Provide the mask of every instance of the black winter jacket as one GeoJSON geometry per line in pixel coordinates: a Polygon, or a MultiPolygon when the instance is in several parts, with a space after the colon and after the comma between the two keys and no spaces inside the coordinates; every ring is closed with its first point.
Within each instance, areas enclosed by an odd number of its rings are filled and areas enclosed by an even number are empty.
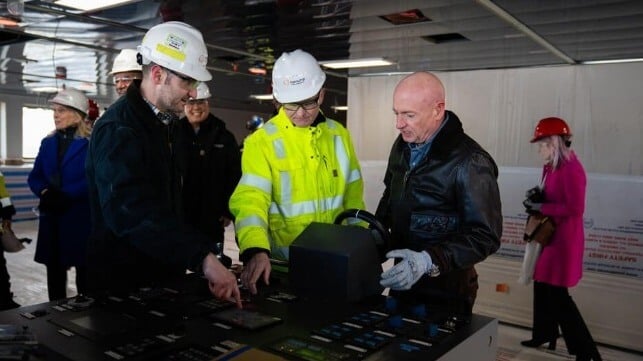
{"type": "Polygon", "coordinates": [[[228,208],[229,199],[241,176],[241,154],[235,137],[226,127],[224,122],[210,113],[207,118],[201,123],[199,132],[195,133],[187,118],[180,119],[177,126],[177,139],[175,148],[183,175],[183,212],[187,223],[205,233],[212,242],[224,242],[224,227],[218,219],[223,216],[229,219],[234,219],[228,208]]]}
{"type": "MultiPolygon", "coordinates": [[[[392,147],[384,180],[385,190],[377,209],[376,216],[387,227],[391,229],[393,248],[407,248],[417,251],[426,250],[441,272],[440,279],[454,272],[460,274],[451,282],[461,282],[458,293],[467,293],[475,299],[478,281],[472,266],[499,249],[502,229],[501,205],[497,182],[498,170],[493,158],[471,138],[464,133],[461,122],[454,113],[447,111],[447,122],[434,139],[428,154],[412,171],[409,166],[410,152],[408,144],[399,136],[392,147]]],[[[421,288],[422,281],[416,285],[421,288]]]]}
{"type": "Polygon", "coordinates": [[[181,222],[180,177],[173,154],[171,127],[162,123],[142,97],[137,83],[129,87],[126,95],[120,98],[103,115],[95,125],[90,142],[86,165],[92,213],[92,232],[90,237],[88,267],[92,292],[113,291],[125,291],[140,287],[166,282],[169,277],[183,275],[188,268],[198,271],[209,249],[207,236],[181,222]]]}

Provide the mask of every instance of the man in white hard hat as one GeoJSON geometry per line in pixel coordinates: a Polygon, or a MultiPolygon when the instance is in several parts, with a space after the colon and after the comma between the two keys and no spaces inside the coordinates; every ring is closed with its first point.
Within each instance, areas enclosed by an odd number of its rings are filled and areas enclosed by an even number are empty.
{"type": "Polygon", "coordinates": [[[363,192],[363,181],[360,168],[349,133],[340,123],[326,117],[320,110],[324,97],[325,74],[314,57],[301,50],[281,54],[275,63],[272,75],[273,95],[279,105],[278,113],[262,127],[246,138],[242,155],[242,177],[230,201],[230,208],[235,218],[235,226],[240,248],[240,258],[245,264],[240,280],[253,293],[257,292],[256,282],[262,277],[263,282],[268,283],[271,270],[270,258],[288,260],[288,247],[311,222],[333,223],[336,217],[345,210],[353,208],[364,209],[363,192]]]}
{"type": "Polygon", "coordinates": [[[210,113],[209,102],[211,93],[206,83],[200,83],[197,88],[197,96],[188,100],[184,108],[185,117],[180,120],[177,127],[177,140],[175,149],[180,164],[184,166],[183,172],[183,211],[186,222],[205,233],[212,242],[212,250],[225,265],[231,266],[231,259],[223,254],[224,228],[231,224],[233,217],[228,208],[229,199],[241,176],[241,156],[235,137],[226,127],[224,121],[210,113]]]}
{"type": "Polygon", "coordinates": [[[113,77],[115,88],[118,95],[121,96],[125,93],[130,84],[135,80],[140,80],[142,77],[142,67],[137,60],[137,50],[133,49],[122,49],[120,53],[116,57],[114,61],[112,70],[110,73],[113,77]]]}
{"type": "Polygon", "coordinates": [[[241,307],[239,290],[235,275],[221,264],[210,249],[211,240],[203,233],[181,221],[181,179],[173,154],[171,128],[189,99],[196,97],[198,83],[212,79],[206,67],[208,55],[202,35],[197,29],[185,23],[172,21],[157,25],[148,30],[137,50],[137,57],[142,66],[142,81],[131,84],[125,95],[119,98],[102,116],[94,126],[87,162],[87,171],[92,207],[93,228],[89,246],[90,283],[93,293],[127,293],[139,288],[166,284],[171,278],[180,279],[187,269],[203,274],[208,281],[211,293],[220,299],[232,299],[241,307]]]}

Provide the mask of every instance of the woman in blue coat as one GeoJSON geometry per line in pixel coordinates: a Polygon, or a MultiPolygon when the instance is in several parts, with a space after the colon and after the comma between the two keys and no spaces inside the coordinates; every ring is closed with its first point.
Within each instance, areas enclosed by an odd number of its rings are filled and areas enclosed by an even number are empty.
{"type": "Polygon", "coordinates": [[[66,298],[67,272],[71,266],[76,268],[76,285],[79,293],[86,293],[86,250],[90,227],[90,211],[87,185],[84,167],[91,127],[85,121],[89,101],[83,93],[75,89],[66,89],[61,91],[50,102],[54,113],[55,131],[43,139],[32,170],[29,175],[28,182],[33,193],[40,198],[38,239],[34,261],[46,265],[48,294],[50,301],[66,298]]]}

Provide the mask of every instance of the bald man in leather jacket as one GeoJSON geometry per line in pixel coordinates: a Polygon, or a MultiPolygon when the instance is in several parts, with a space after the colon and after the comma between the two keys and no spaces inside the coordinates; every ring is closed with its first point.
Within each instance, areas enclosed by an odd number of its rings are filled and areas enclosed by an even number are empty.
{"type": "Polygon", "coordinates": [[[392,288],[391,294],[418,302],[433,304],[456,313],[471,314],[478,287],[475,265],[499,249],[502,229],[501,205],[497,181],[498,169],[492,157],[471,138],[464,133],[460,120],[454,113],[445,109],[445,92],[441,81],[432,73],[418,72],[403,79],[397,86],[394,93],[394,110],[396,118],[396,128],[401,132],[392,147],[384,180],[385,190],[378,206],[376,216],[391,232],[394,251],[388,252],[387,257],[396,259],[396,265],[382,274],[381,285],[392,288]]]}

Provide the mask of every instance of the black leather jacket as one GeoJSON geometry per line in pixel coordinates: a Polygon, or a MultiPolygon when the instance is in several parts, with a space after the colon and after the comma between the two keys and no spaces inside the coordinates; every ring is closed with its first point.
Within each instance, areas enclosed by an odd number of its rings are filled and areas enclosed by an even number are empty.
{"type": "MultiPolygon", "coordinates": [[[[410,150],[408,145],[399,135],[392,148],[384,180],[385,190],[376,213],[378,220],[391,229],[393,248],[407,248],[417,251],[426,250],[440,270],[442,277],[453,271],[473,269],[473,265],[483,260],[499,248],[502,229],[501,205],[497,181],[498,169],[492,157],[471,138],[464,133],[461,122],[454,113],[447,111],[445,117],[446,123],[434,139],[428,154],[412,171],[409,166],[410,150]]],[[[466,282],[474,282],[477,290],[477,279],[474,274],[462,275],[471,278],[466,282]]]]}

